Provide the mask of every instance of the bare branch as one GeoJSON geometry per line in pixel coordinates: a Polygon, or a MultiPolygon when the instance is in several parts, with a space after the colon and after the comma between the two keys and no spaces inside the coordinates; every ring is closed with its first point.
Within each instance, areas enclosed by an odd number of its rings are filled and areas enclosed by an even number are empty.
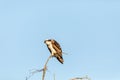
{"type": "Polygon", "coordinates": [[[52,56],[53,55],[50,55],[47,60],[44,66],[43,71],[42,80],[44,80],[47,68],[48,67],[46,67],[48,62],[52,56]]]}

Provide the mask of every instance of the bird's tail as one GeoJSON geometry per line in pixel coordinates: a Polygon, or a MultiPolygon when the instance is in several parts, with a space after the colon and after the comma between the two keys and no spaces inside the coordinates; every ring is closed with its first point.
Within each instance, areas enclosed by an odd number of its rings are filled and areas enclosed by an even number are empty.
{"type": "Polygon", "coordinates": [[[57,59],[59,62],[63,64],[64,60],[63,60],[62,56],[58,56],[57,59]]]}

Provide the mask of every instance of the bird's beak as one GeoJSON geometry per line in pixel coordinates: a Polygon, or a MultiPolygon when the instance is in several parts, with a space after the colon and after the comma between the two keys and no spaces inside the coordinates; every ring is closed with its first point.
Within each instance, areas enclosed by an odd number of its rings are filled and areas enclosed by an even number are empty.
{"type": "Polygon", "coordinates": [[[46,43],[46,40],[43,42],[46,43]]]}

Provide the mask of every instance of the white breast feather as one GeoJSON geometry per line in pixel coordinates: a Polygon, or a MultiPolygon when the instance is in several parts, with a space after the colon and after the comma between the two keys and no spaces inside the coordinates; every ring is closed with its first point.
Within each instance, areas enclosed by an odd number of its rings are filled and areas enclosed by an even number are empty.
{"type": "Polygon", "coordinates": [[[54,55],[56,52],[54,48],[53,47],[51,41],[50,43],[49,41],[48,46],[51,50],[51,54],[54,55]]]}

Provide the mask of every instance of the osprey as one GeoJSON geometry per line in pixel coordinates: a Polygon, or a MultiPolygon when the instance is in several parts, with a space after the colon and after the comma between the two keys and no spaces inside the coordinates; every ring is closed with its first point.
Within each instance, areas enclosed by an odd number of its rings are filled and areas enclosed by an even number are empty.
{"type": "Polygon", "coordinates": [[[62,51],[62,50],[58,42],[53,39],[47,39],[49,40],[45,40],[44,42],[47,46],[52,56],[57,58],[58,61],[63,64],[64,60],[63,62],[62,51]]]}

